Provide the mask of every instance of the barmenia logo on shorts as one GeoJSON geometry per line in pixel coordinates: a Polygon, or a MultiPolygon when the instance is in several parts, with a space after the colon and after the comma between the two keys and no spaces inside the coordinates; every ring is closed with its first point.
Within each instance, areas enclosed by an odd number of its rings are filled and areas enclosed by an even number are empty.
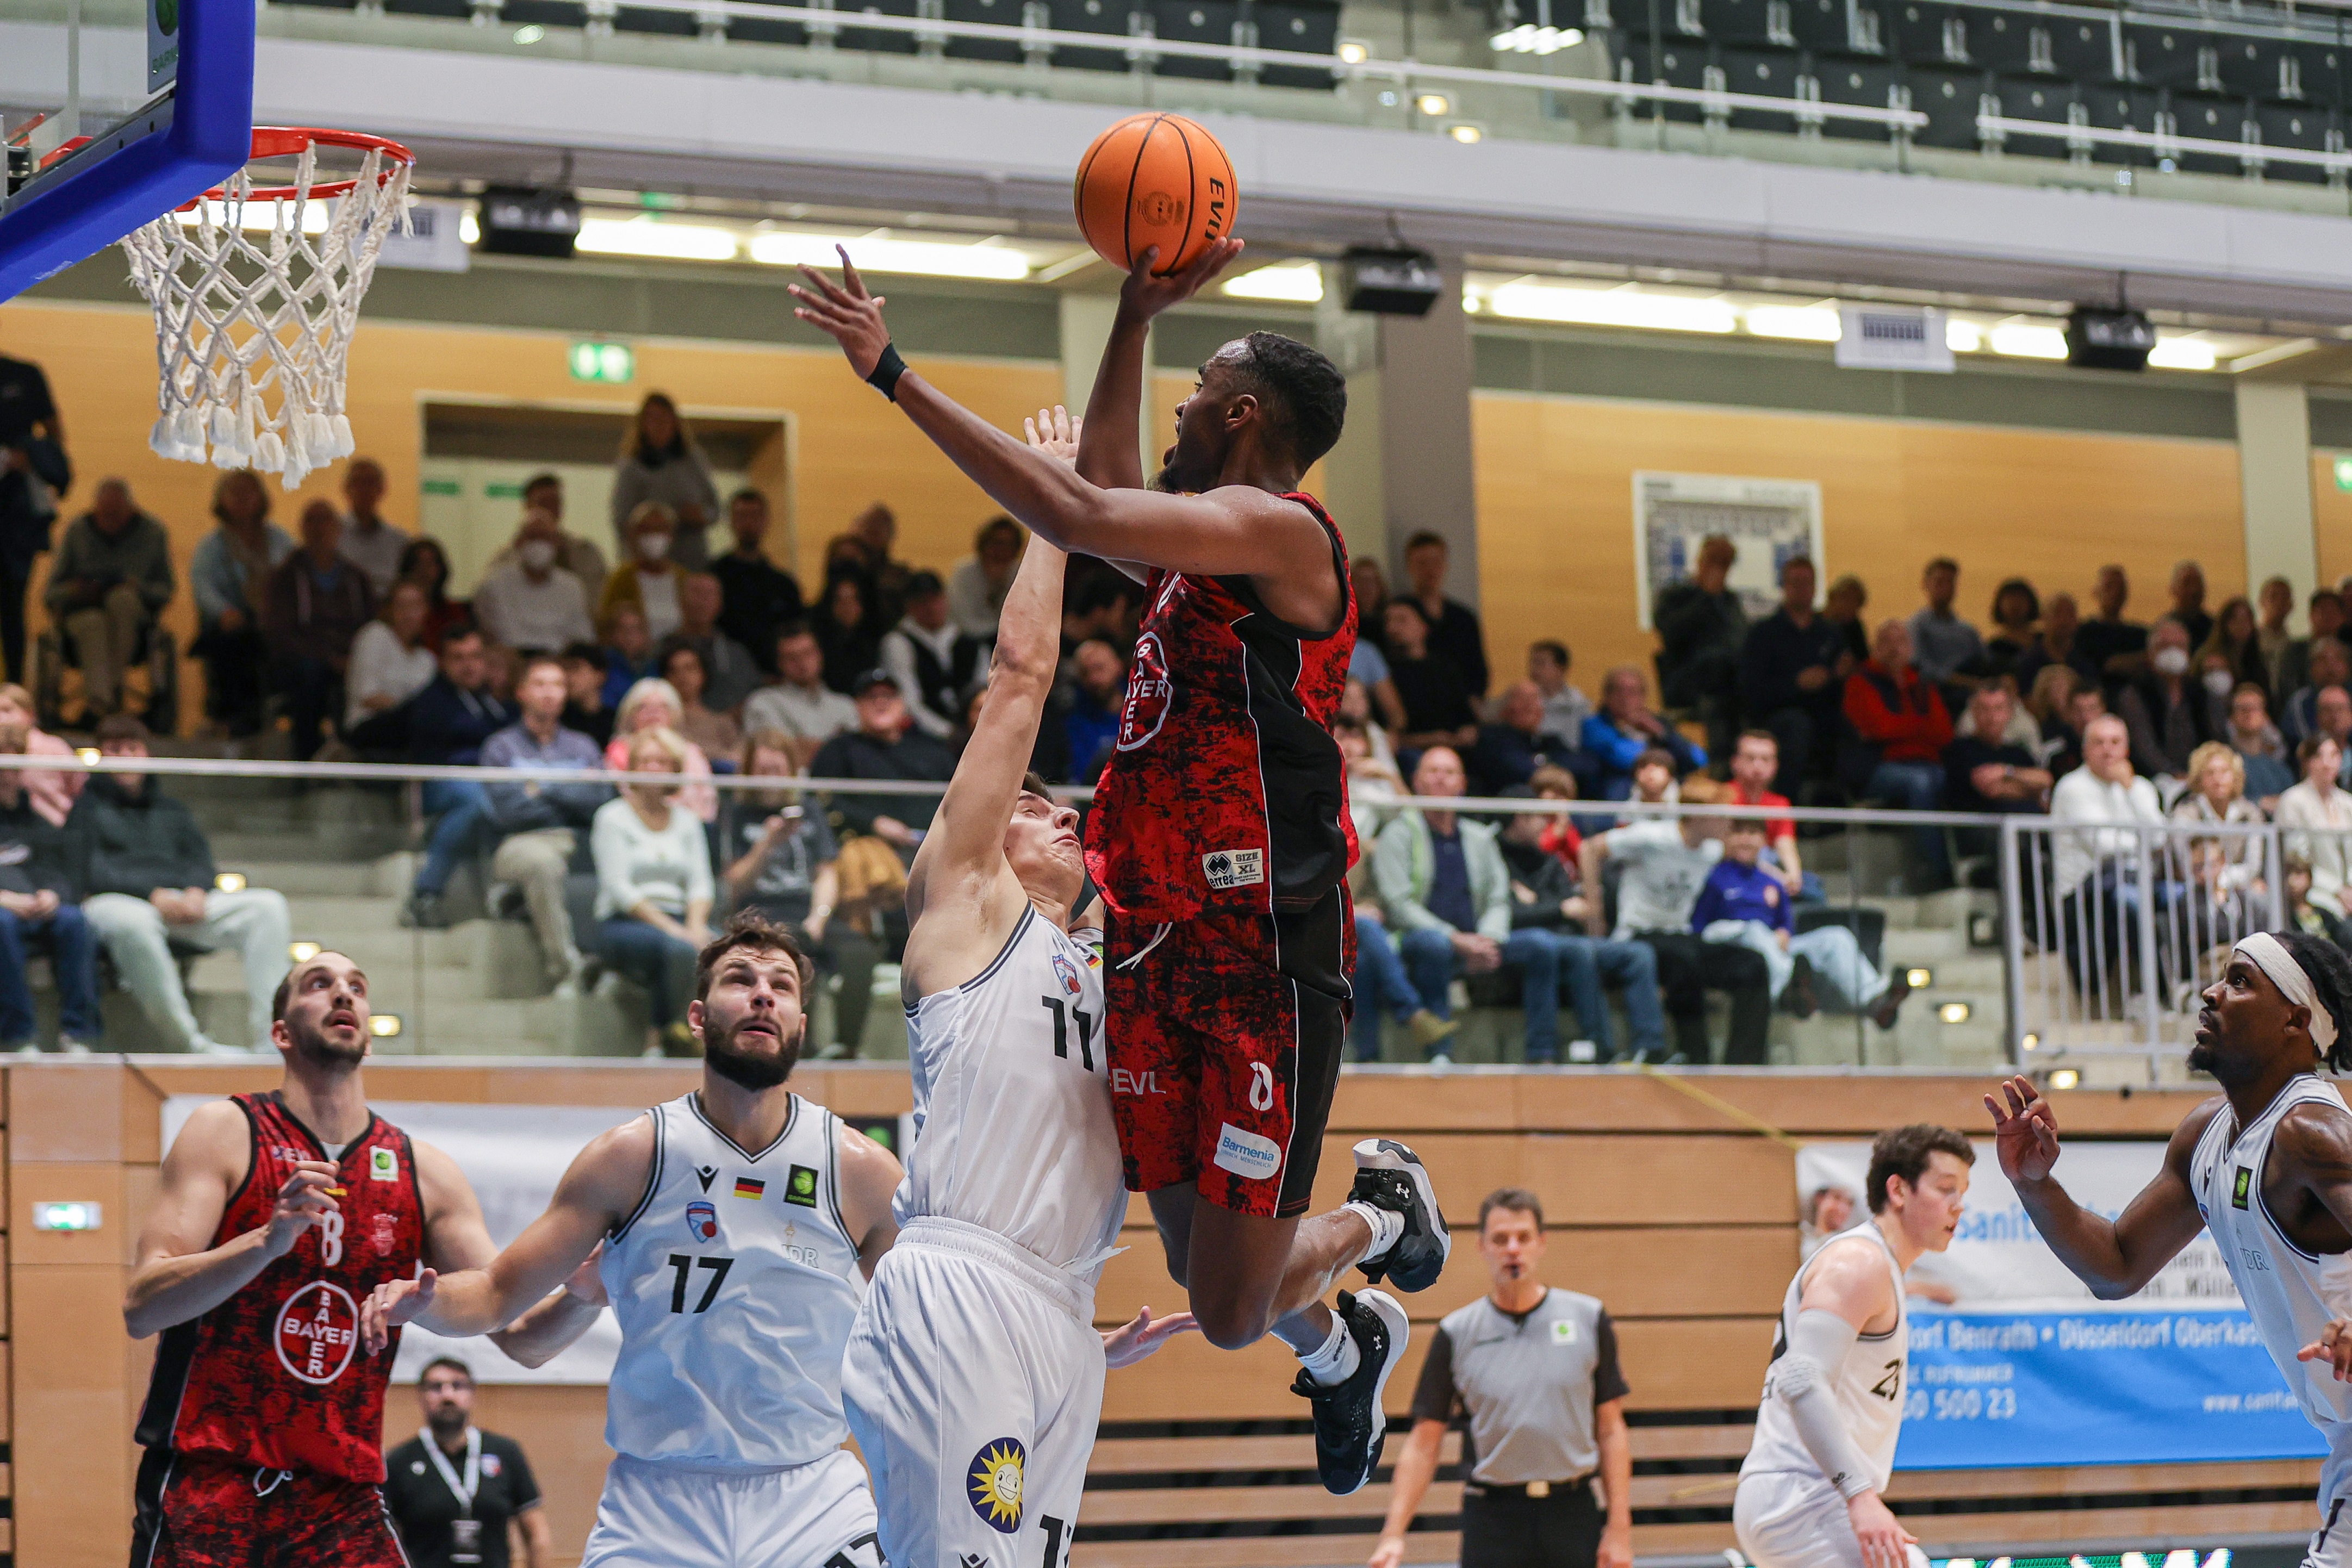
{"type": "Polygon", "coordinates": [[[1280,1167],[1282,1157],[1280,1147],[1272,1141],[1224,1123],[1222,1127],[1214,1164],[1246,1179],[1262,1180],[1272,1177],[1280,1167]]]}

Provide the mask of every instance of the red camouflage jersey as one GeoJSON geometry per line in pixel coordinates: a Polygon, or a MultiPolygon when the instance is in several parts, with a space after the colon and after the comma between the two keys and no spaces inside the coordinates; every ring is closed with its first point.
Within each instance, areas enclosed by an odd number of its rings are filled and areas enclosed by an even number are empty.
{"type": "MultiPolygon", "coordinates": [[[[383,1482],[383,1402],[399,1339],[372,1357],[358,1344],[359,1305],[379,1283],[415,1276],[425,1249],[425,1219],[411,1141],[403,1131],[372,1114],[367,1128],[342,1153],[340,1209],[220,1306],[164,1331],[136,1437],[142,1445],[222,1458],[266,1469],[299,1469],[370,1484],[383,1482]]],[[[299,1161],[327,1159],[319,1142],[274,1093],[233,1097],[249,1121],[249,1173],[227,1203],[211,1247],[268,1225],[282,1186],[299,1161]]]]}
{"type": "Polygon", "coordinates": [[[1356,614],[1344,541],[1323,508],[1309,495],[1289,494],[1328,533],[1345,609],[1337,630],[1321,637],[1280,621],[1265,609],[1245,576],[1207,577],[1158,570],[1152,575],[1113,752],[1099,781],[1086,835],[1087,868],[1110,908],[1127,918],[1160,921],[1187,921],[1205,910],[1261,913],[1309,908],[1344,879],[1358,852],[1339,751],[1327,728],[1341,700],[1356,640],[1356,614]]]}

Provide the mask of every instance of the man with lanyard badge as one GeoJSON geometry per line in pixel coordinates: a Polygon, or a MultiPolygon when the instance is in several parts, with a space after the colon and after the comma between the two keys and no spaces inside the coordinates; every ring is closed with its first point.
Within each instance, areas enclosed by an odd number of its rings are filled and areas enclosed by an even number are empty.
{"type": "Polygon", "coordinates": [[[385,1500],[413,1568],[510,1568],[509,1521],[521,1536],[523,1568],[550,1568],[553,1543],[536,1481],[519,1444],[507,1436],[484,1432],[471,1423],[475,1385],[468,1366],[452,1357],[429,1362],[419,1377],[418,1393],[426,1424],[415,1437],[388,1454],[385,1500]]]}

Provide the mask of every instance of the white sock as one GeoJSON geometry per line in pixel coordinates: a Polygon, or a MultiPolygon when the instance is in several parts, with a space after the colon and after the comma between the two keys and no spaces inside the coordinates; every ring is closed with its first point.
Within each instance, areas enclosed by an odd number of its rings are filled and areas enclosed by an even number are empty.
{"type": "Polygon", "coordinates": [[[1381,1257],[1393,1247],[1402,1237],[1404,1227],[1404,1216],[1393,1211],[1359,1200],[1351,1200],[1342,1205],[1343,1212],[1353,1213],[1365,1221],[1371,1231],[1371,1239],[1362,1258],[1367,1259],[1381,1257]]]}
{"type": "Polygon", "coordinates": [[[1315,1352],[1299,1353],[1302,1365],[1312,1381],[1326,1387],[1336,1386],[1353,1375],[1360,1363],[1361,1352],[1343,1319],[1334,1310],[1330,1336],[1315,1352]]]}

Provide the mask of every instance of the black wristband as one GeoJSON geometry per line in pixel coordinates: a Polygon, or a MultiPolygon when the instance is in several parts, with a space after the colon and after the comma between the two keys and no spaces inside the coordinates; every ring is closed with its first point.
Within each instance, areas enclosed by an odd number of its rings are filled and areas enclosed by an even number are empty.
{"type": "Polygon", "coordinates": [[[892,402],[896,403],[895,387],[908,367],[893,344],[887,342],[874,369],[865,379],[892,402]]]}

